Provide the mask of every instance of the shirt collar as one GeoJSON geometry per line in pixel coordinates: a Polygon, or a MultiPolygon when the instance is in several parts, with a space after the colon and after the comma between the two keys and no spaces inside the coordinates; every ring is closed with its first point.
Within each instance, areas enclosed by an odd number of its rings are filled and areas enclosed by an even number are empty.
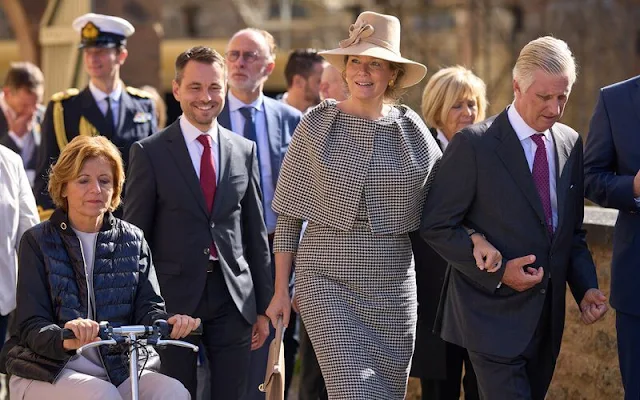
{"type": "Polygon", "coordinates": [[[89,89],[97,103],[98,103],[106,99],[106,97],[110,97],[113,102],[119,102],[122,92],[122,84],[119,80],[116,84],[113,90],[110,94],[105,93],[99,89],[90,80],[89,85],[89,89]]]}
{"type": "Polygon", "coordinates": [[[245,107],[250,106],[254,108],[259,111],[261,111],[263,106],[264,100],[263,94],[261,92],[256,100],[249,104],[246,104],[233,95],[229,89],[228,94],[228,104],[230,112],[238,111],[241,108],[245,107]]]}
{"type": "Polygon", "coordinates": [[[213,143],[217,145],[219,136],[218,129],[218,124],[216,119],[213,124],[208,131],[204,132],[200,131],[199,129],[189,122],[189,120],[182,114],[179,121],[180,125],[185,141],[188,145],[197,139],[200,135],[205,134],[209,135],[212,139],[213,143]]]}
{"type": "Polygon", "coordinates": [[[442,131],[440,129],[436,129],[437,135],[437,139],[442,143],[443,149],[447,147],[449,143],[449,141],[442,131]]]}
{"type": "Polygon", "coordinates": [[[523,119],[517,110],[513,102],[509,107],[507,111],[508,119],[517,135],[520,141],[530,138],[533,134],[542,133],[548,141],[552,141],[550,130],[547,130],[543,132],[538,132],[534,129],[529,126],[523,119]]]}

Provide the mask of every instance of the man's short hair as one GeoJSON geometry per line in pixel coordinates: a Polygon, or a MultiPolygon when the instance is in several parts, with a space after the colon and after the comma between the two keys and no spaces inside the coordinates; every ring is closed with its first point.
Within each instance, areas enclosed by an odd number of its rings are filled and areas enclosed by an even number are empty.
{"type": "Polygon", "coordinates": [[[568,75],[570,88],[573,85],[577,77],[576,64],[572,53],[568,45],[565,41],[549,36],[544,36],[529,42],[521,51],[513,69],[513,79],[519,84],[522,91],[526,91],[533,82],[533,75],[536,70],[541,70],[550,75],[568,75]]]}
{"type": "Polygon", "coordinates": [[[10,68],[4,80],[4,87],[14,90],[23,89],[33,92],[38,92],[43,90],[44,84],[44,77],[42,71],[35,64],[28,62],[14,62],[10,64],[10,68]]]}
{"type": "Polygon", "coordinates": [[[324,63],[324,58],[318,54],[317,50],[310,48],[305,49],[295,49],[290,55],[286,64],[284,71],[287,87],[291,87],[293,83],[293,79],[296,74],[302,76],[306,79],[312,74],[315,65],[324,63]]]}
{"type": "Polygon", "coordinates": [[[195,46],[179,54],[175,63],[175,74],[174,79],[179,84],[182,78],[184,69],[189,61],[194,61],[206,64],[217,64],[223,68],[225,80],[226,80],[226,68],[223,56],[221,55],[215,50],[209,47],[201,46],[195,46]]]}

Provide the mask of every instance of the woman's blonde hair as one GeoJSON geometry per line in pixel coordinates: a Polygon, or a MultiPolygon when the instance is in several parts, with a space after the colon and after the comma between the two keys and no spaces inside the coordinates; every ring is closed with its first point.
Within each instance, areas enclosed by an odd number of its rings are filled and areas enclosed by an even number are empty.
{"type": "Polygon", "coordinates": [[[442,129],[444,122],[447,118],[448,113],[457,101],[462,98],[469,98],[475,100],[478,111],[474,123],[484,120],[487,106],[486,91],[486,86],[483,80],[478,77],[470,70],[457,64],[456,66],[441,69],[430,78],[426,85],[422,95],[421,111],[426,124],[431,127],[442,129]]]}
{"type": "Polygon", "coordinates": [[[48,190],[51,198],[56,206],[63,209],[65,212],[68,211],[68,204],[66,199],[62,194],[67,183],[76,178],[80,173],[86,161],[91,158],[103,157],[108,160],[112,167],[113,176],[114,182],[113,187],[114,191],[109,207],[109,211],[113,211],[118,208],[121,202],[121,195],[124,183],[125,177],[122,158],[119,150],[113,143],[103,136],[95,136],[95,137],[79,135],[69,142],[63,149],[57,161],[49,170],[49,177],[48,190]]]}

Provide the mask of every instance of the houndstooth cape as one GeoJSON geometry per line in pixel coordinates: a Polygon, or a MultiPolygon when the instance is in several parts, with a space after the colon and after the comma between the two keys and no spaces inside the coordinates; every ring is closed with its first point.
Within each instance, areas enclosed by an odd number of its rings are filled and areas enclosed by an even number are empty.
{"type": "Polygon", "coordinates": [[[284,159],[272,205],[274,212],[299,219],[311,221],[345,231],[350,230],[354,222],[363,190],[372,232],[379,234],[402,234],[418,229],[426,193],[442,153],[426,126],[417,114],[406,106],[395,106],[390,115],[378,121],[370,121],[346,114],[347,129],[332,129],[334,122],[342,112],[338,109],[336,100],[326,100],[305,115],[295,131],[291,143],[284,159]],[[374,148],[381,145],[394,147],[394,152],[377,152],[387,154],[382,161],[385,168],[370,169],[374,148]],[[378,129],[376,124],[385,124],[384,129],[378,129]]]}

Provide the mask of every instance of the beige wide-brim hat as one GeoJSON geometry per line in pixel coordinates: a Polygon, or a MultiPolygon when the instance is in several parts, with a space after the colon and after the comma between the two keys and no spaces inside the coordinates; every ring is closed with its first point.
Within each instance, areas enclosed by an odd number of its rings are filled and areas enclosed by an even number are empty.
{"type": "Polygon", "coordinates": [[[359,15],[355,23],[349,27],[349,38],[341,41],[338,48],[318,53],[341,72],[345,69],[345,56],[353,55],[373,57],[404,65],[405,74],[396,85],[402,88],[410,87],[420,82],[427,73],[427,69],[424,65],[402,57],[400,51],[400,42],[401,26],[397,17],[366,11],[359,15]]]}

